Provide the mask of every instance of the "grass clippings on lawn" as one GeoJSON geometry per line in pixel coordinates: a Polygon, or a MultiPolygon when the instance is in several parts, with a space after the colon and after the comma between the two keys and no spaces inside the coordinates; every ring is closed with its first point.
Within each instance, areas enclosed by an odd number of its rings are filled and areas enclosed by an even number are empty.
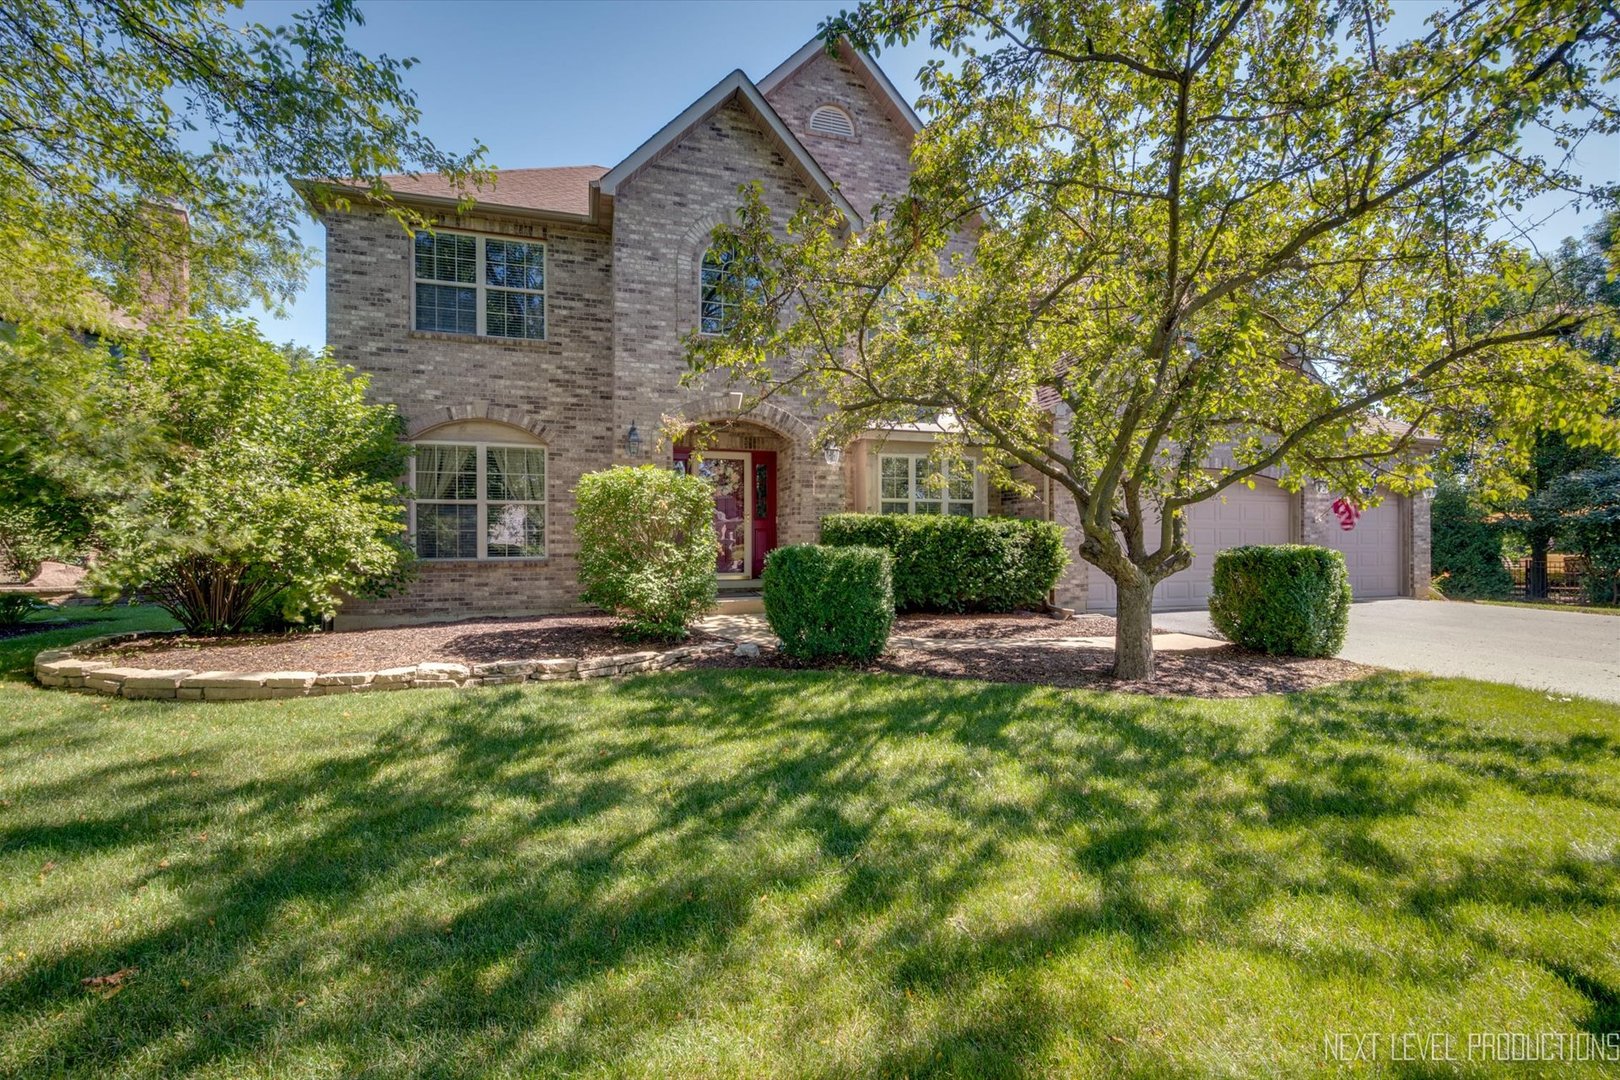
{"type": "MultiPolygon", "coordinates": [[[[195,670],[287,670],[325,672],[372,670],[430,662],[479,663],[540,658],[585,658],[659,647],[656,643],[629,639],[618,632],[616,621],[605,615],[586,615],[517,619],[489,619],[337,633],[307,632],[279,635],[245,635],[234,637],[171,637],[137,642],[103,654],[121,664],[153,668],[189,668],[195,670]]],[[[709,636],[695,630],[688,642],[711,640],[709,636]]]]}

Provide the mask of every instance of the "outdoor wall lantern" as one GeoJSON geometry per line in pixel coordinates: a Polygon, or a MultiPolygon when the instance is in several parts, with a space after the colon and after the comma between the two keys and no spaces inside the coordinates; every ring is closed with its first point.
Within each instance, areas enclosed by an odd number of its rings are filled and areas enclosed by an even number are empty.
{"type": "Polygon", "coordinates": [[[834,443],[829,443],[823,446],[822,452],[825,463],[829,465],[837,465],[841,460],[841,448],[834,443]]]}
{"type": "Polygon", "coordinates": [[[631,457],[639,457],[642,450],[642,438],[635,423],[632,422],[625,436],[624,443],[627,454],[631,457]]]}

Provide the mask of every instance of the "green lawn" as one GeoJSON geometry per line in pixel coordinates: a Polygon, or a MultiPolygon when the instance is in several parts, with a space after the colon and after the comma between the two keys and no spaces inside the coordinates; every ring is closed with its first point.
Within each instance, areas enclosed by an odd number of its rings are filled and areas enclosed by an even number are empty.
{"type": "MultiPolygon", "coordinates": [[[[1468,681],[1385,677],[1312,694],[1224,702],[1170,701],[1012,686],[822,673],[719,672],[657,675],[627,681],[234,704],[122,702],[3,684],[0,701],[0,1075],[735,1075],[1129,1075],[1485,1075],[1491,1064],[1392,1062],[1334,1066],[1323,1043],[1333,1033],[1447,1033],[1464,1059],[1471,1031],[1611,1033],[1620,1030],[1620,707],[1468,681]],[[80,980],[132,968],[119,989],[86,989],[80,980]]],[[[1513,1076],[1587,1076],[1616,1065],[1513,1065],[1513,1076]]],[[[0,643],[0,669],[15,670],[37,641],[0,643]]]]}

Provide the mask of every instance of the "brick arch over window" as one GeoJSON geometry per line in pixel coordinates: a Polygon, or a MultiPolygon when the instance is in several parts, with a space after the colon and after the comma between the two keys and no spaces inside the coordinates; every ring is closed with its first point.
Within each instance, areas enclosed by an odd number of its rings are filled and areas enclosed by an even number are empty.
{"type": "Polygon", "coordinates": [[[672,286],[674,293],[674,309],[678,314],[680,332],[697,327],[699,316],[700,279],[703,259],[712,246],[712,230],[721,225],[735,223],[735,216],[731,208],[721,211],[714,211],[698,216],[686,229],[677,246],[676,271],[672,286]]]}
{"type": "Polygon", "coordinates": [[[414,440],[448,424],[469,421],[486,421],[508,426],[543,442],[548,442],[547,427],[541,419],[521,408],[488,402],[476,401],[432,409],[421,415],[408,418],[407,439],[414,440]]]}
{"type": "Polygon", "coordinates": [[[690,423],[712,423],[727,422],[752,423],[776,433],[802,449],[809,449],[814,444],[815,431],[809,424],[779,406],[769,402],[760,403],[746,412],[736,411],[731,394],[721,393],[705,397],[692,399],[682,405],[676,414],[690,423]]]}

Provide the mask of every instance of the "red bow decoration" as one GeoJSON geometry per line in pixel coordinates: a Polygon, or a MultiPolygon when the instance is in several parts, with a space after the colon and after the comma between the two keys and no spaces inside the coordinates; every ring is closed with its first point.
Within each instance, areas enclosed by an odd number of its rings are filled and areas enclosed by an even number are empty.
{"type": "Polygon", "coordinates": [[[1341,530],[1348,531],[1353,529],[1361,513],[1360,509],[1352,502],[1346,498],[1341,497],[1332,503],[1331,508],[1334,514],[1339,518],[1341,530]]]}

